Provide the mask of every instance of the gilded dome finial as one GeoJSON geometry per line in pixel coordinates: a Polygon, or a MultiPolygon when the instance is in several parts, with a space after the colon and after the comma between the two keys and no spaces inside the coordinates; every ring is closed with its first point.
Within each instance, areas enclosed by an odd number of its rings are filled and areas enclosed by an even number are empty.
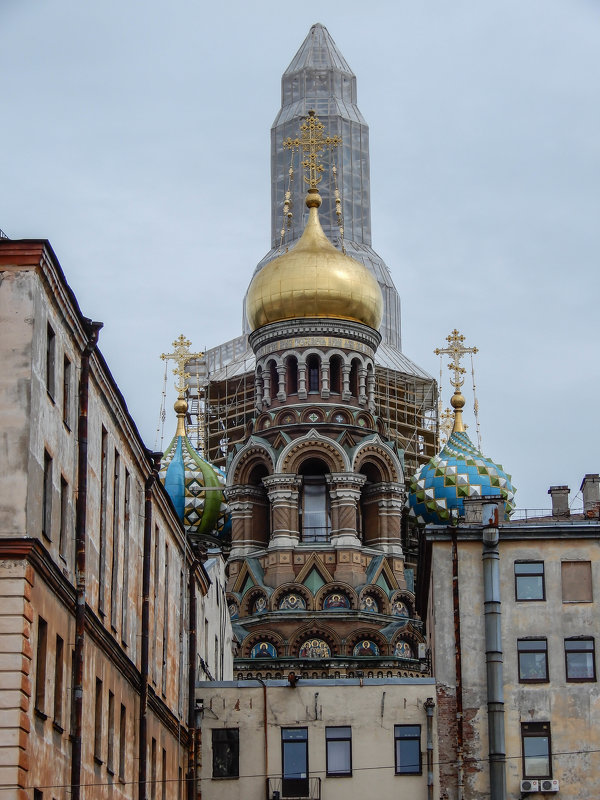
{"type": "Polygon", "coordinates": [[[467,354],[476,354],[479,350],[475,347],[472,348],[464,346],[465,337],[455,328],[446,338],[448,345],[446,348],[436,348],[433,352],[437,355],[448,355],[450,360],[448,364],[448,368],[453,374],[449,381],[454,388],[454,393],[450,400],[451,404],[454,409],[454,419],[453,432],[464,432],[465,428],[462,417],[462,410],[466,401],[460,390],[464,383],[465,368],[461,366],[460,362],[462,357],[467,354]]]}

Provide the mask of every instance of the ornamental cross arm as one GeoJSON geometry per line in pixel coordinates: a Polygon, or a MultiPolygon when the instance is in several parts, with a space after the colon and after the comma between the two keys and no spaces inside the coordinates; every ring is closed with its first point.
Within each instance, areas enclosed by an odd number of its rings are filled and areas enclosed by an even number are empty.
{"type": "Polygon", "coordinates": [[[171,344],[175,352],[169,353],[161,353],[160,359],[166,361],[171,360],[175,361],[175,366],[172,372],[176,376],[175,389],[181,397],[186,390],[186,380],[191,377],[190,373],[186,372],[185,367],[189,361],[200,358],[204,356],[203,352],[192,353],[189,349],[191,345],[191,341],[182,334],[171,344]]]}
{"type": "Polygon", "coordinates": [[[456,328],[446,338],[448,346],[444,348],[436,348],[433,353],[440,356],[449,355],[448,369],[455,374],[451,379],[451,383],[455,389],[459,389],[463,385],[464,381],[465,368],[461,366],[460,361],[463,356],[467,354],[475,354],[479,351],[477,347],[467,347],[463,344],[465,337],[456,328]]]}
{"type": "Polygon", "coordinates": [[[304,157],[301,163],[308,175],[304,175],[304,181],[312,188],[316,188],[321,181],[324,169],[321,163],[321,154],[326,147],[333,148],[342,144],[342,139],[339,135],[329,136],[324,136],[324,126],[320,121],[313,110],[310,110],[306,119],[300,126],[301,136],[294,138],[289,137],[283,141],[283,148],[294,150],[302,150],[304,157]]]}

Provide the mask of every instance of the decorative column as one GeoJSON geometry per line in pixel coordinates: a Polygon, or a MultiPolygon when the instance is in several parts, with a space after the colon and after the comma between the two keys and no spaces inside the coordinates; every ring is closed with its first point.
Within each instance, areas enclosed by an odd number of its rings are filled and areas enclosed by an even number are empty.
{"type": "Polygon", "coordinates": [[[374,370],[367,370],[367,398],[368,410],[372,413],[374,413],[376,409],[375,400],[375,377],[374,370]]]}
{"type": "Polygon", "coordinates": [[[342,365],[342,400],[348,401],[351,397],[350,386],[350,375],[351,367],[348,365],[342,365]]]}
{"type": "Polygon", "coordinates": [[[258,487],[246,485],[236,485],[227,488],[225,492],[228,505],[231,514],[232,532],[232,547],[229,559],[243,558],[253,551],[267,548],[267,532],[263,531],[263,537],[259,537],[260,531],[255,530],[254,522],[256,506],[265,506],[265,496],[263,491],[258,487]]]}
{"type": "Polygon", "coordinates": [[[298,359],[298,396],[299,400],[307,398],[306,381],[306,361],[298,359]]]}
{"type": "Polygon", "coordinates": [[[334,572],[334,578],[354,586],[364,584],[366,577],[366,569],[360,552],[361,544],[357,531],[358,506],[361,494],[361,489],[367,477],[359,473],[333,473],[327,477],[331,507],[332,530],[330,540],[331,544],[336,550],[336,566],[334,572]]]}
{"type": "Polygon", "coordinates": [[[270,388],[271,381],[270,370],[266,368],[263,372],[263,394],[262,403],[264,408],[270,407],[271,401],[270,395],[271,393],[271,386],[270,388]]]}
{"type": "Polygon", "coordinates": [[[329,363],[322,361],[321,366],[321,398],[328,398],[330,395],[330,389],[329,380],[330,376],[329,369],[329,363]]]}
{"type": "Polygon", "coordinates": [[[277,366],[278,378],[278,388],[277,399],[283,403],[286,399],[285,383],[286,373],[286,366],[284,365],[277,366]]]}
{"type": "Polygon", "coordinates": [[[259,374],[257,370],[255,382],[255,402],[257,411],[259,412],[262,410],[263,388],[263,384],[262,373],[259,374]]]}
{"type": "Polygon", "coordinates": [[[358,401],[360,405],[364,405],[367,403],[366,386],[366,376],[367,372],[366,368],[362,367],[358,369],[359,390],[358,395],[359,393],[358,401]]]}
{"type": "Polygon", "coordinates": [[[363,497],[364,512],[363,529],[365,545],[379,549],[389,555],[402,556],[403,552],[401,544],[401,518],[406,496],[403,484],[392,482],[384,482],[371,485],[365,489],[363,497]]]}
{"type": "Polygon", "coordinates": [[[272,586],[276,586],[282,583],[293,581],[295,577],[292,560],[292,551],[298,543],[300,534],[298,528],[299,518],[298,511],[299,491],[301,484],[300,478],[295,474],[283,474],[279,473],[264,477],[262,484],[266,487],[271,507],[271,536],[268,548],[270,553],[268,565],[265,574],[265,584],[272,586]]]}

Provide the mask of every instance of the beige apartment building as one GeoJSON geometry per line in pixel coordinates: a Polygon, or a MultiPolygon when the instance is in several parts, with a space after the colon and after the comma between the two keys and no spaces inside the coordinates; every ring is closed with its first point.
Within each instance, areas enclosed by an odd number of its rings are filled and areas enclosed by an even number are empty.
{"type": "Polygon", "coordinates": [[[341,679],[300,679],[292,673],[284,680],[245,680],[229,682],[200,683],[197,687],[197,702],[201,717],[200,727],[202,764],[201,795],[204,800],[274,800],[297,797],[319,800],[345,800],[362,797],[409,797],[418,800],[440,796],[433,678],[341,679]]]}
{"type": "Polygon", "coordinates": [[[600,562],[599,475],[586,475],[582,484],[585,513],[570,515],[567,487],[552,487],[553,515],[498,525],[482,512],[482,501],[471,503],[464,520],[453,526],[430,526],[425,532],[418,604],[426,622],[437,689],[441,798],[557,797],[579,800],[600,796],[600,704],[595,653],[600,635],[600,618],[596,607],[600,597],[600,562]]]}
{"type": "Polygon", "coordinates": [[[157,477],[160,455],[147,451],[96,342],[101,325],[85,318],[47,241],[12,241],[0,240],[0,562],[0,797],[4,800],[86,798],[181,797],[195,776],[193,687],[196,679],[232,675],[231,632],[224,594],[224,564],[218,553],[203,565],[189,543],[171,501],[157,477]]]}

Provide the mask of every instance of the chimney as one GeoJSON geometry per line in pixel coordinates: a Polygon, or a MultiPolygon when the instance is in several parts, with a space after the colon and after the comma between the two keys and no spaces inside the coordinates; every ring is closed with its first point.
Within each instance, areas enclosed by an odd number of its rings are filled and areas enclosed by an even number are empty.
{"type": "Polygon", "coordinates": [[[600,475],[596,474],[586,474],[583,479],[580,489],[583,495],[584,514],[590,516],[597,516],[600,512],[600,475]]]}
{"type": "Polygon", "coordinates": [[[547,493],[551,495],[552,503],[552,516],[559,518],[570,517],[569,498],[569,494],[570,490],[568,486],[563,485],[561,486],[551,486],[547,493]]]}

